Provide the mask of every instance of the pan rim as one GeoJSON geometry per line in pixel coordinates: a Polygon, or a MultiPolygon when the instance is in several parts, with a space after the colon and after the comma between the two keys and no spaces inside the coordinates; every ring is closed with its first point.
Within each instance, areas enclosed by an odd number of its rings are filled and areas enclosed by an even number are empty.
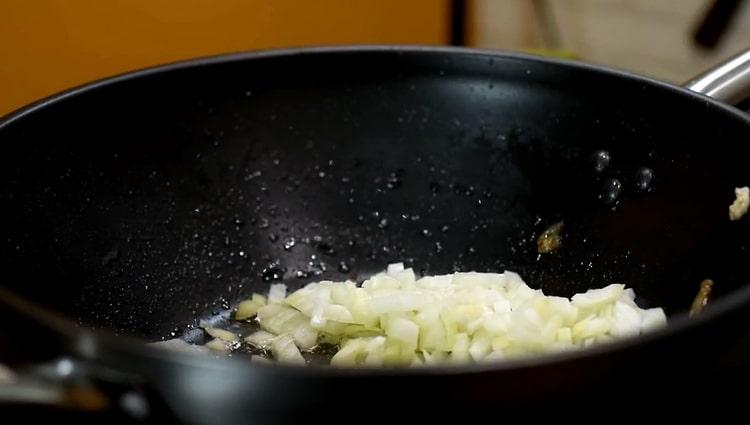
{"type": "MultiPolygon", "coordinates": [[[[366,54],[378,53],[418,54],[441,54],[453,56],[482,56],[547,65],[594,73],[638,82],[711,107],[750,126],[750,116],[727,104],[680,86],[630,72],[600,65],[556,58],[543,57],[530,54],[488,49],[442,46],[402,45],[345,45],[332,46],[298,47],[260,50],[216,55],[178,61],[127,72],[80,85],[46,97],[0,117],[0,132],[28,115],[70,98],[104,87],[140,78],[184,69],[239,62],[305,55],[366,54]]],[[[750,282],[733,293],[714,302],[711,307],[698,317],[688,318],[686,314],[670,318],[668,326],[635,338],[628,338],[576,351],[551,353],[525,358],[511,359],[495,363],[403,369],[364,368],[352,369],[320,367],[271,366],[274,372],[285,372],[302,376],[401,376],[467,374],[523,369],[584,360],[630,349],[664,340],[707,325],[750,304],[750,282]]],[[[66,328],[73,332],[72,336],[92,333],[112,348],[163,361],[175,361],[192,365],[223,364],[269,370],[270,366],[254,365],[245,360],[204,358],[197,361],[197,355],[171,352],[143,345],[136,340],[115,336],[114,332],[80,329],[71,318],[43,308],[47,317],[57,320],[57,329],[66,328]]]]}

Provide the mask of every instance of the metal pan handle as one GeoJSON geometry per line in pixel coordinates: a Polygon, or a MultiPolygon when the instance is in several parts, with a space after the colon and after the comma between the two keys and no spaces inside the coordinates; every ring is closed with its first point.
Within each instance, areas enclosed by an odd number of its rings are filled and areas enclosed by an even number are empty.
{"type": "Polygon", "coordinates": [[[741,102],[750,98],[750,49],[742,52],[722,63],[708,70],[685,83],[684,87],[696,92],[700,93],[729,104],[736,105],[741,102]]]}

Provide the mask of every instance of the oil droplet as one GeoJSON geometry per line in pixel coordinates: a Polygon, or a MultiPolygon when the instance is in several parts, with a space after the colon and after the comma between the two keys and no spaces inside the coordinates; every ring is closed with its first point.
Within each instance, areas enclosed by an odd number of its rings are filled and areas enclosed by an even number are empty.
{"type": "Polygon", "coordinates": [[[392,190],[399,188],[401,185],[401,178],[402,170],[398,170],[400,171],[390,173],[387,179],[386,180],[386,185],[387,189],[392,190]]]}
{"type": "Polygon", "coordinates": [[[622,190],[622,184],[619,180],[615,178],[611,178],[604,182],[599,198],[604,204],[609,205],[613,205],[617,203],[622,190]]]}
{"type": "Polygon", "coordinates": [[[293,238],[288,238],[284,243],[283,249],[287,251],[291,251],[292,249],[296,244],[296,240],[293,238]]]}
{"type": "Polygon", "coordinates": [[[594,166],[594,170],[598,173],[603,172],[609,165],[611,161],[611,157],[608,151],[603,150],[595,151],[592,157],[592,161],[594,166]]]}
{"type": "Polygon", "coordinates": [[[646,193],[650,191],[652,187],[652,182],[654,177],[653,172],[650,168],[643,167],[636,170],[635,183],[635,190],[640,193],[646,193]]]}
{"type": "Polygon", "coordinates": [[[285,270],[277,264],[272,264],[262,270],[262,278],[264,282],[277,281],[282,279],[285,270]]]}

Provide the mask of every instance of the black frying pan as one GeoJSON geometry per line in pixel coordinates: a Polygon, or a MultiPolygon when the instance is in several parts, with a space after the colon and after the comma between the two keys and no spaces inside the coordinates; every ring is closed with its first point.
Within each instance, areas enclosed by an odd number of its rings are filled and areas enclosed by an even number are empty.
{"type": "MultiPolygon", "coordinates": [[[[516,406],[615,394],[636,384],[657,391],[690,376],[694,367],[711,361],[745,326],[750,298],[747,273],[750,221],[729,222],[727,211],[736,187],[750,184],[750,121],[741,111],[686,89],[602,67],[498,52],[447,48],[361,47],[275,51],[209,58],[132,73],[69,91],[13,114],[0,122],[3,234],[0,257],[3,332],[23,346],[67,353],[87,365],[107,366],[153,392],[181,421],[204,422],[254,418],[273,409],[359,402],[375,395],[399,401],[416,393],[440,401],[516,406]],[[672,322],[664,331],[579,352],[488,365],[444,369],[365,371],[255,366],[243,359],[221,360],[144,348],[124,336],[155,340],[180,336],[200,343],[197,319],[225,317],[235,302],[280,280],[294,288],[321,279],[363,278],[400,259],[429,275],[464,270],[519,272],[531,286],[562,296],[619,281],[635,289],[642,306],[664,306],[672,322]],[[535,238],[560,219],[565,223],[562,248],[553,254],[537,255],[535,238]],[[686,313],[702,279],[715,280],[714,297],[704,314],[688,320],[686,313]],[[21,339],[33,328],[36,345],[21,339]],[[70,327],[60,316],[76,320],[80,327],[70,327]]],[[[714,77],[694,84],[727,98],[737,87],[714,77]]]]}

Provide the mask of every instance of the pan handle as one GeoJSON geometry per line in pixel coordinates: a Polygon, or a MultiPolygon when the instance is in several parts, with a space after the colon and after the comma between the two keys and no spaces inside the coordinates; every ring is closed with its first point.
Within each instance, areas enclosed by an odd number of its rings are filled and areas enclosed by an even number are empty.
{"type": "Polygon", "coordinates": [[[80,331],[74,324],[62,319],[7,289],[0,288],[0,323],[9,325],[0,329],[0,410],[7,407],[42,407],[50,409],[69,409],[77,411],[140,419],[149,415],[150,405],[162,402],[145,387],[145,381],[139,377],[93,361],[87,361],[79,352],[96,351],[92,332],[80,331]],[[61,351],[70,356],[58,357],[61,351]],[[6,366],[2,362],[9,362],[6,366]]]}
{"type": "Polygon", "coordinates": [[[684,87],[696,92],[706,95],[715,99],[732,105],[736,105],[750,97],[750,48],[736,55],[724,62],[708,70],[685,83],[684,87]]]}

